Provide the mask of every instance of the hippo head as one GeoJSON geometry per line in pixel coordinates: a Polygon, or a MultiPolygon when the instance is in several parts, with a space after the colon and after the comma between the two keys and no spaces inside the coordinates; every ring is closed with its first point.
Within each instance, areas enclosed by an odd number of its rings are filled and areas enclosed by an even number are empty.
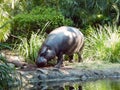
{"type": "Polygon", "coordinates": [[[43,46],[40,51],[39,50],[38,56],[36,60],[36,64],[38,67],[42,67],[46,65],[48,61],[54,58],[55,56],[56,55],[54,50],[46,46],[43,46]]]}

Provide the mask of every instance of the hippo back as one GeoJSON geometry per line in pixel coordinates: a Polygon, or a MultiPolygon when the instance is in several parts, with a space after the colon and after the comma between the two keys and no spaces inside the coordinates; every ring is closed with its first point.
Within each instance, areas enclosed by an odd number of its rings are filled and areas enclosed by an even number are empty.
{"type": "Polygon", "coordinates": [[[73,27],[63,26],[58,28],[57,28],[51,32],[48,36],[48,37],[45,42],[45,44],[49,46],[54,48],[56,52],[56,53],[63,52],[64,54],[68,54],[68,55],[72,54],[76,52],[79,52],[82,47],[84,42],[84,38],[83,35],[79,30],[79,29],[73,27]]]}

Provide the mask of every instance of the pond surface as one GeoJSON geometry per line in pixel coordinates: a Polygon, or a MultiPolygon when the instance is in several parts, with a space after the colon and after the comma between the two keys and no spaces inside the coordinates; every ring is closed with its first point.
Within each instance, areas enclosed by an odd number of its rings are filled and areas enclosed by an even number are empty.
{"type": "Polygon", "coordinates": [[[106,79],[104,80],[97,80],[93,81],[81,82],[77,81],[73,82],[75,81],[71,82],[56,82],[52,83],[54,82],[49,83],[43,82],[45,83],[40,83],[33,85],[27,85],[20,87],[14,87],[9,90],[120,90],[120,79],[106,79]]]}

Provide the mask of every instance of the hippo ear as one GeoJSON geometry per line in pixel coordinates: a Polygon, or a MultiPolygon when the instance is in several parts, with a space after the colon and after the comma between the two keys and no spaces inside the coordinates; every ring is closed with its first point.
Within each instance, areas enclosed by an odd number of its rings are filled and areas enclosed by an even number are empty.
{"type": "Polygon", "coordinates": [[[48,49],[47,52],[47,56],[51,57],[49,58],[54,58],[55,56],[56,55],[54,50],[48,49]]]}

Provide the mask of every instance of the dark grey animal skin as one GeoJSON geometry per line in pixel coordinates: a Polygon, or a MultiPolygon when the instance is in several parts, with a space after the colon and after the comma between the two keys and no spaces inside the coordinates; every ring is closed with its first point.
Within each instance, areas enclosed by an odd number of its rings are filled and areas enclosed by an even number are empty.
{"type": "Polygon", "coordinates": [[[78,55],[79,63],[82,59],[81,56],[81,52],[84,45],[84,38],[83,34],[79,31],[79,29],[72,27],[67,26],[64,26],[57,28],[51,32],[43,43],[41,48],[38,54],[38,56],[36,60],[36,64],[38,67],[42,67],[46,65],[48,61],[52,59],[56,56],[58,57],[57,64],[55,67],[58,68],[60,68],[63,62],[63,55],[65,54],[69,56],[70,58],[69,62],[72,62],[74,52],[75,53],[79,54],[78,55]]]}

